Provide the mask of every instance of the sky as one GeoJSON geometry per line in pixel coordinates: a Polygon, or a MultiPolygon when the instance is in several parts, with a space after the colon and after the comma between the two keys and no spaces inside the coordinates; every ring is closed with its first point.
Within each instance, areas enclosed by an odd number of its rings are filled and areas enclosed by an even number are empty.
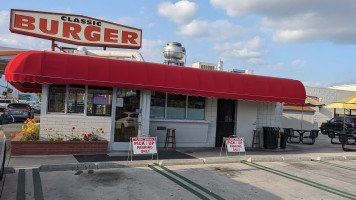
{"type": "MultiPolygon", "coordinates": [[[[142,48],[138,50],[146,61],[162,63],[164,59],[163,54],[163,47],[169,42],[179,42],[186,50],[186,66],[190,66],[195,62],[217,63],[221,59],[224,63],[224,71],[228,71],[233,69],[254,70],[254,74],[259,75],[295,79],[300,81],[306,86],[323,88],[337,85],[350,84],[356,84],[356,0],[350,0],[248,0],[201,0],[197,1],[189,0],[174,1],[154,0],[104,0],[100,1],[82,0],[30,0],[0,0],[0,46],[36,50],[49,50],[51,46],[51,41],[12,33],[9,30],[9,15],[11,9],[19,9],[82,15],[141,29],[143,33],[142,48]]],[[[74,46],[67,44],[60,43],[60,46],[74,46]]],[[[109,49],[113,50],[128,50],[126,49],[109,49]]]]}

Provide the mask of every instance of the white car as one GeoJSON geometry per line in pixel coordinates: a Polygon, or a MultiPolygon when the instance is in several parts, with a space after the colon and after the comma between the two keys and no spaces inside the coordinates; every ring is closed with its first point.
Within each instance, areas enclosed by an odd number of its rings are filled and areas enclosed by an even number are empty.
{"type": "Polygon", "coordinates": [[[5,167],[6,153],[6,138],[5,134],[2,129],[1,127],[0,130],[0,148],[1,152],[0,157],[1,168],[0,169],[0,180],[2,180],[4,172],[5,167]]]}
{"type": "Polygon", "coordinates": [[[119,114],[119,115],[116,120],[116,128],[134,127],[136,127],[138,124],[138,116],[139,114],[135,112],[126,112],[119,114]]]}

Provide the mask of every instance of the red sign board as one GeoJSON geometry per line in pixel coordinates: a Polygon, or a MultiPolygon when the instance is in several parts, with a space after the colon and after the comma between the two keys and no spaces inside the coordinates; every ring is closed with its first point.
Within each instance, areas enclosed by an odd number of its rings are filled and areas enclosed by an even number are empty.
{"type": "Polygon", "coordinates": [[[134,49],[138,49],[141,47],[142,37],[142,30],[89,17],[78,15],[34,11],[11,9],[10,30],[11,32],[52,40],[79,45],[92,46],[113,47],[134,49]]]}

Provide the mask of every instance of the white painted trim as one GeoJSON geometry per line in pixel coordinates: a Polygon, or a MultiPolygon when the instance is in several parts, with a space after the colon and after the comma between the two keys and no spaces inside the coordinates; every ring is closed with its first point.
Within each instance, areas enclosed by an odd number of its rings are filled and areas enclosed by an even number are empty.
{"type": "Polygon", "coordinates": [[[167,119],[150,119],[150,121],[155,122],[169,122],[184,123],[211,123],[211,121],[203,120],[183,120],[167,119]]]}

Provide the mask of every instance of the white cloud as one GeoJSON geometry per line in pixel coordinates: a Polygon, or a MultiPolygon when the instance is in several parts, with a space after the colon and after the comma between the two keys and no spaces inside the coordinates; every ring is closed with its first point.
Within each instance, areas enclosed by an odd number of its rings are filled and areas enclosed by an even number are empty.
{"type": "Polygon", "coordinates": [[[73,13],[72,12],[71,8],[66,8],[64,11],[64,13],[69,14],[73,13]]]}
{"type": "Polygon", "coordinates": [[[4,24],[8,24],[9,22],[9,12],[4,10],[3,10],[1,11],[0,12],[0,26],[2,26],[4,24]]]}
{"type": "Polygon", "coordinates": [[[142,48],[141,46],[140,52],[146,62],[150,62],[163,63],[164,59],[163,52],[163,48],[166,43],[161,40],[155,40],[143,39],[142,44],[142,48]]]}
{"type": "Polygon", "coordinates": [[[125,25],[133,23],[136,19],[133,17],[125,16],[127,17],[121,17],[116,20],[116,23],[120,24],[125,25]]]}
{"type": "Polygon", "coordinates": [[[174,22],[178,24],[185,24],[190,22],[194,17],[197,11],[198,7],[194,2],[191,2],[186,0],[182,0],[174,4],[170,2],[163,2],[158,5],[158,14],[160,15],[168,18],[174,22]]]}
{"type": "MultiPolygon", "coordinates": [[[[216,44],[213,48],[213,50],[221,55],[221,56],[231,58],[248,58],[252,62],[251,58],[259,58],[263,56],[263,53],[259,51],[259,49],[264,47],[264,40],[258,37],[254,37],[253,39],[247,41],[232,43],[216,44]]],[[[261,62],[261,60],[258,61],[261,62]]],[[[258,60],[253,60],[256,61],[258,60]]]]}
{"type": "Polygon", "coordinates": [[[266,65],[270,64],[270,62],[260,58],[251,58],[247,60],[247,63],[253,65],[266,65]]]}
{"type": "Polygon", "coordinates": [[[263,30],[272,30],[273,36],[273,40],[279,42],[303,42],[326,41],[341,44],[356,44],[356,21],[351,19],[356,19],[356,1],[352,0],[343,0],[342,2],[333,0],[300,0],[296,1],[276,0],[241,0],[237,1],[233,0],[210,0],[211,4],[216,7],[224,9],[229,16],[242,16],[257,15],[262,17],[261,23],[263,30]]]}
{"type": "Polygon", "coordinates": [[[291,64],[297,66],[303,66],[307,63],[306,62],[305,60],[297,60],[299,59],[292,61],[291,64]]]}
{"type": "Polygon", "coordinates": [[[200,20],[194,20],[188,24],[184,25],[181,26],[179,31],[178,33],[179,35],[196,37],[199,39],[206,39],[212,41],[220,41],[232,39],[241,39],[246,33],[246,29],[245,31],[243,27],[233,24],[226,20],[219,20],[212,22],[200,20]]]}

